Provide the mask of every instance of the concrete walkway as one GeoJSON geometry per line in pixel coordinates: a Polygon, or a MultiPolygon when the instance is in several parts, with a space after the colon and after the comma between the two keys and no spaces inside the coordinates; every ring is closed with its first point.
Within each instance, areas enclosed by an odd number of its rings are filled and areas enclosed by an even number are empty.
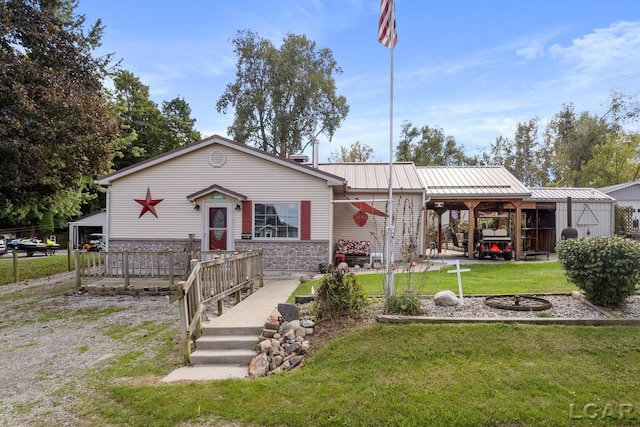
{"type": "MultiPolygon", "coordinates": [[[[301,276],[309,276],[310,272],[279,272],[267,271],[263,287],[228,310],[221,316],[207,322],[202,326],[211,325],[226,327],[262,327],[265,321],[279,303],[284,303],[299,285],[301,276]]],[[[162,382],[213,380],[233,378],[246,378],[248,374],[248,367],[243,365],[200,365],[198,366],[188,366],[177,369],[164,378],[162,382]]],[[[536,260],[520,261],[488,260],[467,259],[461,252],[452,250],[445,250],[432,259],[430,263],[425,262],[417,265],[416,270],[421,271],[427,268],[432,269],[438,269],[455,264],[456,260],[462,264],[518,262],[527,263],[546,260],[546,256],[536,260]]],[[[557,260],[555,254],[551,254],[551,260],[557,260]]],[[[371,270],[365,270],[360,273],[371,273],[371,270]]]]}
{"type": "MultiPolygon", "coordinates": [[[[224,327],[228,326],[239,327],[262,327],[268,317],[277,307],[278,303],[284,303],[300,284],[300,276],[305,273],[290,272],[271,277],[265,277],[264,286],[219,316],[204,323],[203,326],[213,325],[224,327]]],[[[177,369],[161,380],[163,382],[193,381],[216,380],[234,378],[246,378],[248,374],[248,366],[234,365],[201,365],[197,366],[186,366],[177,369]]]]}

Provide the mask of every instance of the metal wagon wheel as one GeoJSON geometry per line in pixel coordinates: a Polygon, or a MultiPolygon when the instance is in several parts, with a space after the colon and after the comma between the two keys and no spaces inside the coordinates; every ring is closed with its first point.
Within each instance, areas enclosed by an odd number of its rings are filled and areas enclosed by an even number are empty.
{"type": "Polygon", "coordinates": [[[549,301],[543,298],[527,295],[498,295],[485,298],[485,304],[491,307],[499,309],[519,311],[541,311],[549,309],[552,307],[552,303],[549,301]]]}

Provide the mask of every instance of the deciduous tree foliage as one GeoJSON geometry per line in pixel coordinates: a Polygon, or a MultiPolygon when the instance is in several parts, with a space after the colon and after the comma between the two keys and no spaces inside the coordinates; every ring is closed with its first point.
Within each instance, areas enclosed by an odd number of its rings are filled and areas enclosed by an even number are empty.
{"type": "Polygon", "coordinates": [[[366,162],[370,161],[373,153],[373,148],[372,148],[366,144],[362,144],[358,141],[351,145],[349,151],[344,147],[340,147],[339,151],[335,151],[331,153],[329,160],[331,162],[366,162]]]}
{"type": "Polygon", "coordinates": [[[550,181],[549,173],[550,161],[544,142],[538,138],[538,127],[539,119],[535,117],[527,122],[518,123],[514,139],[499,136],[491,146],[490,153],[483,153],[478,163],[489,165],[499,165],[503,166],[524,184],[532,187],[549,185],[550,181]]]}
{"type": "Polygon", "coordinates": [[[445,136],[444,131],[440,128],[433,128],[427,125],[419,129],[410,122],[403,122],[400,134],[400,141],[397,147],[396,154],[397,161],[411,161],[420,166],[453,166],[474,164],[474,160],[464,154],[464,147],[458,145],[453,136],[445,136]]]}
{"type": "Polygon", "coordinates": [[[166,149],[175,149],[201,139],[201,135],[199,131],[195,130],[195,119],[191,117],[191,108],[184,98],[178,97],[168,101],[163,101],[162,106],[162,115],[167,122],[170,133],[171,140],[166,149]]]}
{"type": "Polygon", "coordinates": [[[0,217],[12,221],[28,220],[37,221],[49,210],[63,215],[68,206],[59,197],[63,194],[74,194],[77,199],[88,178],[107,171],[111,160],[112,140],[118,130],[109,114],[109,105],[105,97],[101,79],[106,59],[92,57],[92,50],[99,42],[101,27],[98,21],[85,36],[80,28],[84,21],[84,17],[72,17],[73,3],[60,0],[4,0],[0,5],[0,217]]]}
{"type": "Polygon", "coordinates": [[[605,120],[587,112],[583,112],[579,115],[575,115],[573,105],[565,105],[562,111],[555,115],[547,126],[545,137],[549,141],[549,145],[553,147],[554,155],[552,166],[552,172],[558,185],[577,187],[584,186],[582,169],[583,165],[591,159],[593,149],[596,145],[605,143],[607,134],[615,132],[605,120]]]}
{"type": "Polygon", "coordinates": [[[169,101],[163,101],[161,111],[155,102],[151,100],[149,87],[143,84],[137,76],[127,70],[119,70],[114,77],[114,109],[119,121],[123,138],[118,141],[118,147],[113,164],[116,170],[182,146],[200,139],[200,133],[194,129],[195,119],[191,118],[191,109],[186,101],[179,97],[169,101]]]}
{"type": "Polygon", "coordinates": [[[584,164],[582,168],[582,177],[583,185],[589,187],[602,187],[636,180],[638,177],[638,171],[640,167],[640,135],[636,134],[632,135],[621,133],[619,134],[607,134],[605,143],[597,145],[593,147],[591,159],[584,164]]]}
{"type": "Polygon", "coordinates": [[[639,135],[626,133],[623,125],[636,123],[640,114],[640,106],[634,97],[621,92],[612,91],[603,115],[598,116],[588,112],[576,113],[573,104],[567,104],[547,122],[542,138],[538,137],[538,119],[534,118],[528,122],[519,123],[513,140],[502,136],[498,137],[488,153],[478,157],[479,163],[503,165],[524,183],[530,186],[545,186],[596,187],[612,185],[637,179],[640,173],[640,156],[639,135]]]}
{"type": "Polygon", "coordinates": [[[284,157],[301,152],[320,135],[324,135],[330,140],[349,110],[345,97],[337,95],[334,75],[342,73],[329,49],[316,49],[316,44],[304,36],[289,34],[284,38],[279,49],[271,41],[260,38],[255,32],[241,30],[232,41],[238,58],[237,65],[236,81],[227,85],[226,90],[217,103],[217,111],[226,113],[228,109],[235,108],[235,118],[228,130],[229,135],[237,141],[251,144],[265,151],[284,157]]]}

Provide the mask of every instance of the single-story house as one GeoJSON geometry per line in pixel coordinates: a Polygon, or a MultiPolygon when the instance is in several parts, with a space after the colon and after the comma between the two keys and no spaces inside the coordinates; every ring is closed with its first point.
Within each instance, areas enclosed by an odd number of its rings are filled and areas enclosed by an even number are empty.
{"type": "MultiPolygon", "coordinates": [[[[107,192],[106,250],[184,250],[189,243],[202,250],[233,250],[238,251],[263,250],[264,269],[317,270],[321,263],[332,263],[337,242],[344,239],[369,242],[371,252],[381,252],[381,236],[387,221],[386,216],[375,215],[375,211],[385,211],[389,178],[384,164],[350,165],[348,173],[341,165],[312,165],[279,157],[220,136],[213,136],[119,170],[96,180],[107,192]],[[372,186],[372,174],[380,178],[372,186]]],[[[405,218],[419,222],[424,198],[424,187],[412,163],[398,164],[394,171],[394,224],[397,237],[422,228],[420,224],[407,226],[405,218]]],[[[402,243],[397,243],[395,257],[399,257],[402,243]]]]}
{"type": "MultiPolygon", "coordinates": [[[[527,248],[552,250],[566,222],[566,196],[573,195],[574,225],[581,236],[613,235],[613,198],[592,189],[528,189],[503,167],[417,167],[411,162],[383,163],[336,163],[308,164],[305,156],[286,159],[216,135],[121,169],[96,181],[106,190],[107,207],[104,228],[107,250],[182,251],[186,249],[240,251],[263,250],[264,269],[317,270],[321,264],[329,264],[342,259],[335,254],[357,255],[358,264],[379,260],[386,264],[384,234],[391,226],[394,236],[393,261],[403,259],[409,252],[418,256],[426,254],[426,212],[431,209],[441,215],[448,211],[465,212],[470,224],[478,224],[510,229],[517,260],[527,248]],[[393,195],[390,218],[386,215],[391,168],[393,172],[393,195]]],[[[468,234],[469,257],[473,256],[473,233],[468,234]]]]}

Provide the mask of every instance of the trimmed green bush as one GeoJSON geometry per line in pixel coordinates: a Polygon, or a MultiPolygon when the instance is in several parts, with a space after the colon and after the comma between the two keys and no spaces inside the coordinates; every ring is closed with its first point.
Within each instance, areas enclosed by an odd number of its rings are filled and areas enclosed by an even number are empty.
{"type": "Polygon", "coordinates": [[[365,305],[365,293],[362,284],[358,282],[355,275],[351,273],[345,273],[340,270],[336,270],[323,276],[316,299],[317,311],[317,319],[331,319],[340,316],[350,317],[359,314],[365,305]]]}
{"type": "Polygon", "coordinates": [[[640,243],[620,237],[598,237],[594,238],[566,239],[557,244],[556,251],[560,262],[569,280],[585,292],[585,297],[594,304],[607,307],[616,307],[624,303],[628,296],[635,294],[637,285],[640,280],[640,243]]]}

